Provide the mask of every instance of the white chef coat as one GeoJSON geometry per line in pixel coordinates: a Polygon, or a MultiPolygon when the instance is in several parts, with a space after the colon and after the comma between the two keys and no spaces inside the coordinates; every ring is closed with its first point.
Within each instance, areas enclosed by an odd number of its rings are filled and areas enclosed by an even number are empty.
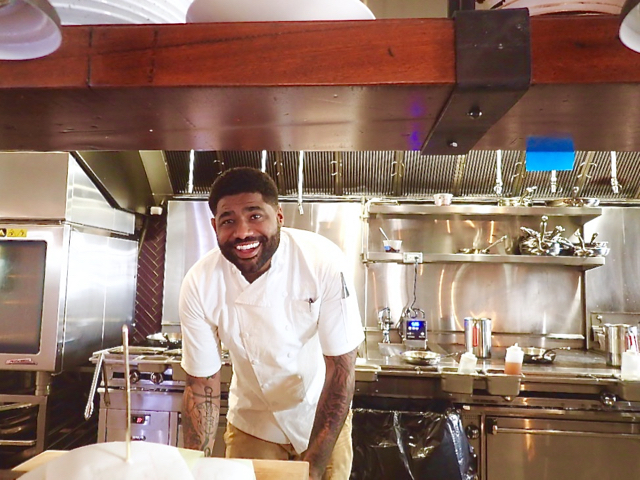
{"type": "Polygon", "coordinates": [[[190,269],[183,282],[180,295],[180,315],[182,330],[182,365],[185,371],[194,377],[207,377],[217,372],[221,366],[219,351],[221,341],[229,351],[234,371],[230,388],[227,418],[234,426],[258,438],[277,443],[290,443],[299,454],[307,449],[317,404],[324,383],[325,367],[323,355],[336,356],[350,352],[363,341],[364,335],[353,283],[344,272],[345,259],[339,248],[326,238],[311,232],[282,227],[280,245],[272,258],[269,270],[250,284],[234,265],[225,259],[218,248],[209,252],[190,269]]]}

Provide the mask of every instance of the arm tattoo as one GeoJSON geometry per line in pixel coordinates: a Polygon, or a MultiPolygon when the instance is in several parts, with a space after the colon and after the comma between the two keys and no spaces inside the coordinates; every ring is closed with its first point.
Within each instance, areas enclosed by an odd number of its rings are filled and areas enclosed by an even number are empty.
{"type": "Polygon", "coordinates": [[[211,377],[199,378],[188,376],[183,398],[182,417],[184,444],[186,448],[202,450],[206,456],[212,456],[220,410],[220,395],[219,372],[211,377]]]}
{"type": "Polygon", "coordinates": [[[325,357],[327,372],[325,382],[317,408],[308,449],[304,454],[304,459],[310,463],[311,478],[321,478],[323,474],[348,413],[355,388],[355,366],[356,350],[343,355],[334,357],[325,357]]]}

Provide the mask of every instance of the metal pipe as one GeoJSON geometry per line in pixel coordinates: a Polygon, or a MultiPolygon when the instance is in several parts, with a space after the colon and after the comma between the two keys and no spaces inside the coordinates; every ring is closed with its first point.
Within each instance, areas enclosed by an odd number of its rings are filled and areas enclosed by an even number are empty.
{"type": "Polygon", "coordinates": [[[126,461],[131,463],[131,389],[129,371],[129,353],[128,330],[127,325],[123,325],[122,328],[123,352],[124,358],[124,372],[126,396],[126,434],[125,442],[126,444],[126,461]]]}

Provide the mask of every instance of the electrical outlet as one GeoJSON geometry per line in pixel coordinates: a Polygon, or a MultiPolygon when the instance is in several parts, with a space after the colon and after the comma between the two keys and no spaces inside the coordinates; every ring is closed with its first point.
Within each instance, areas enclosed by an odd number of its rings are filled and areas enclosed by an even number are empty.
{"type": "Polygon", "coordinates": [[[422,263],[423,259],[423,255],[422,252],[403,252],[403,263],[422,263]]]}

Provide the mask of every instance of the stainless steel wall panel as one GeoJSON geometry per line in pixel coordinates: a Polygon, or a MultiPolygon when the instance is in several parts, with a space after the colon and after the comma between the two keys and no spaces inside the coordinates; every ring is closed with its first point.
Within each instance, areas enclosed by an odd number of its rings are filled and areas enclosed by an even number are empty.
{"type": "Polygon", "coordinates": [[[69,154],[62,152],[48,153],[26,152],[0,153],[0,218],[21,220],[22,219],[64,219],[66,212],[69,154]]]}
{"type": "MultiPolygon", "coordinates": [[[[429,332],[462,332],[464,328],[464,317],[490,317],[493,321],[492,331],[496,334],[531,334],[535,336],[554,334],[584,334],[583,320],[582,281],[581,272],[571,269],[543,266],[486,264],[423,264],[418,267],[415,307],[425,311],[429,332]]],[[[390,307],[393,321],[399,321],[403,308],[413,303],[414,265],[380,263],[368,265],[366,328],[377,329],[377,311],[384,307],[390,307]]]]}
{"type": "Polygon", "coordinates": [[[105,294],[104,328],[102,338],[102,349],[122,344],[122,325],[126,324],[131,328],[134,318],[137,275],[137,264],[138,246],[137,242],[112,237],[108,239],[105,255],[110,259],[109,263],[101,274],[106,277],[107,286],[105,294]]]}
{"type": "Polygon", "coordinates": [[[63,351],[63,369],[66,364],[74,365],[85,363],[94,351],[121,344],[121,328],[123,324],[131,324],[133,318],[136,275],[137,242],[72,230],[70,237],[63,351]]]}
{"type": "Polygon", "coordinates": [[[116,209],[111,206],[89,178],[72,157],[68,156],[69,183],[67,197],[67,206],[65,217],[69,222],[130,234],[134,233],[135,218],[133,214],[116,209]]]}
{"type": "Polygon", "coordinates": [[[164,299],[162,319],[162,331],[179,331],[178,301],[180,288],[182,280],[190,267],[207,252],[218,245],[210,220],[212,216],[206,201],[170,201],[167,205],[167,224],[164,291],[164,299]]]}
{"type": "MultiPolygon", "coordinates": [[[[178,305],[179,290],[182,280],[190,267],[207,252],[218,245],[210,222],[211,214],[205,201],[173,201],[168,204],[163,316],[162,323],[163,331],[175,331],[179,329],[178,305]]],[[[286,226],[313,231],[325,236],[342,248],[349,262],[347,270],[354,278],[356,292],[364,292],[364,269],[361,259],[362,240],[361,235],[361,203],[339,203],[335,202],[321,203],[303,203],[304,214],[300,214],[296,203],[282,203],[286,226]]],[[[358,295],[362,313],[364,310],[364,295],[358,295]]]]}
{"type": "Polygon", "coordinates": [[[598,241],[608,241],[612,251],[606,258],[605,266],[586,272],[586,304],[587,312],[621,312],[631,313],[640,311],[640,208],[626,207],[604,207],[602,215],[585,225],[585,234],[588,239],[593,233],[599,232],[598,241]]]}

